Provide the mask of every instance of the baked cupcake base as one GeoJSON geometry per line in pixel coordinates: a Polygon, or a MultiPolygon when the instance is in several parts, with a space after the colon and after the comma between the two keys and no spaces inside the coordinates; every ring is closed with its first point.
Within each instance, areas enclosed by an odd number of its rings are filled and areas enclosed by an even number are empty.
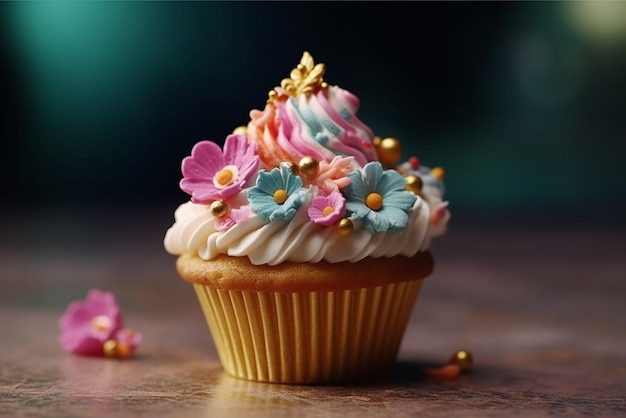
{"type": "Polygon", "coordinates": [[[228,374],[248,380],[281,383],[316,384],[367,380],[382,377],[390,372],[394,363],[413,307],[423,280],[432,270],[432,259],[428,253],[421,253],[412,258],[400,257],[362,261],[357,263],[316,264],[284,263],[279,266],[252,266],[247,258],[222,257],[209,261],[189,256],[180,256],[176,265],[182,277],[193,284],[208,324],[224,369],[228,374]]]}

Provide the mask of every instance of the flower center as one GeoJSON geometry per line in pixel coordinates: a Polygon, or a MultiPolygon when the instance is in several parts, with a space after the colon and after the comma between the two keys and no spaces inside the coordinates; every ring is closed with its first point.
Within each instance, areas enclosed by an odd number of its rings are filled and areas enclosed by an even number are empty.
{"type": "Polygon", "coordinates": [[[288,196],[287,195],[286,191],[282,189],[279,189],[275,191],[273,195],[274,200],[279,204],[283,204],[287,199],[288,196]]]}
{"type": "Polygon", "coordinates": [[[336,210],[331,206],[326,206],[323,210],[322,212],[324,216],[327,216],[333,213],[336,210]]]}
{"type": "Polygon", "coordinates": [[[377,211],[381,209],[383,205],[383,199],[382,197],[379,193],[373,192],[369,194],[368,194],[365,200],[365,202],[366,206],[372,210],[377,211]]]}
{"type": "Polygon", "coordinates": [[[215,174],[213,178],[213,182],[216,188],[220,189],[224,188],[233,182],[238,176],[238,171],[237,167],[233,165],[229,165],[220,170],[215,174]]]}
{"type": "Polygon", "coordinates": [[[107,316],[103,315],[98,315],[91,320],[90,325],[92,329],[99,332],[108,330],[111,326],[112,322],[107,316]]]}

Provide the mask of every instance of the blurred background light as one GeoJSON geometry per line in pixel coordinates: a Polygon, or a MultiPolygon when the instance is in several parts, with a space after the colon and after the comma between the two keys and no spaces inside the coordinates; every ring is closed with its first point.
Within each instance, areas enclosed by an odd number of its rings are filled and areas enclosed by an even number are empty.
{"type": "Polygon", "coordinates": [[[626,173],[622,162],[626,149],[626,56],[623,2],[433,2],[365,3],[289,2],[0,2],[0,67],[3,147],[0,174],[6,180],[3,204],[44,206],[85,204],[174,206],[188,197],[178,189],[180,162],[199,139],[222,141],[233,128],[247,122],[249,110],[262,108],[269,90],[280,83],[307,49],[317,61],[327,63],[326,80],[355,93],[361,99],[360,118],[382,136],[395,136],[402,141],[405,159],[415,154],[426,166],[442,165],[446,170],[447,193],[453,212],[484,216],[533,216],[541,214],[577,216],[599,206],[616,215],[626,209],[626,173]]]}
{"type": "Polygon", "coordinates": [[[541,106],[553,106],[564,105],[576,98],[580,91],[585,75],[584,59],[580,47],[569,42],[556,40],[552,37],[544,36],[540,34],[532,34],[520,39],[517,47],[516,68],[520,86],[527,98],[534,103],[541,106]]]}
{"type": "Polygon", "coordinates": [[[626,2],[622,1],[616,1],[599,0],[595,1],[581,1],[565,2],[563,5],[565,15],[574,28],[590,39],[601,44],[610,45],[624,45],[626,42],[626,2]]]}

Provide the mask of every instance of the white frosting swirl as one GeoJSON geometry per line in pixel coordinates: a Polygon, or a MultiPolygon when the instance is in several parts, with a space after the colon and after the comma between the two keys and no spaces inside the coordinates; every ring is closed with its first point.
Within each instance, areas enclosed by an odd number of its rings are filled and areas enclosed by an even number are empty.
{"type": "Polygon", "coordinates": [[[409,221],[407,227],[401,231],[391,230],[373,234],[357,224],[353,233],[345,238],[335,233],[332,228],[323,227],[310,222],[307,214],[308,202],[299,208],[295,217],[288,222],[283,221],[267,223],[259,215],[253,214],[248,220],[235,225],[223,233],[215,230],[215,219],[211,213],[209,205],[196,204],[191,202],[184,203],[175,211],[175,223],[166,233],[164,243],[166,250],[173,255],[193,253],[206,260],[210,260],[221,254],[238,257],[248,256],[254,265],[266,264],[275,265],[286,261],[315,263],[324,260],[333,263],[345,261],[356,262],[366,257],[392,257],[397,255],[412,256],[428,247],[431,231],[429,227],[430,209],[423,199],[418,197],[409,212],[409,221]]]}

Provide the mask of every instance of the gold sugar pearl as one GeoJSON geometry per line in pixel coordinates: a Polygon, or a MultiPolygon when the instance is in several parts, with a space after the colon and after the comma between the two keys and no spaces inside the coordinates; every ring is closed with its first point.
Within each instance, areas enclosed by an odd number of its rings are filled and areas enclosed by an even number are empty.
{"type": "Polygon", "coordinates": [[[458,366],[462,372],[467,372],[471,370],[473,366],[473,359],[472,354],[467,350],[463,349],[459,350],[453,354],[448,363],[458,366]]]}
{"type": "Polygon", "coordinates": [[[293,162],[286,162],[283,164],[286,164],[290,169],[293,174],[293,175],[298,176],[300,171],[299,168],[298,164],[297,164],[293,162]]]}
{"type": "Polygon", "coordinates": [[[210,210],[212,215],[219,218],[224,216],[228,214],[228,208],[229,210],[227,203],[222,200],[217,200],[213,202],[212,202],[210,206],[210,210]]]}
{"type": "Polygon", "coordinates": [[[298,165],[300,175],[305,178],[312,178],[316,176],[318,172],[319,168],[319,162],[312,157],[306,156],[301,159],[298,165]]]}
{"type": "Polygon", "coordinates": [[[396,162],[401,158],[402,154],[402,147],[400,141],[397,139],[392,137],[388,137],[381,140],[379,137],[377,141],[374,137],[374,145],[376,149],[380,162],[384,165],[390,165],[396,162]]]}
{"type": "Polygon", "coordinates": [[[242,135],[246,135],[247,133],[247,126],[239,126],[235,128],[232,133],[235,134],[242,135]]]}
{"type": "Polygon", "coordinates": [[[335,231],[339,236],[344,237],[349,236],[353,231],[354,226],[351,220],[347,218],[341,218],[335,225],[335,231]]]}
{"type": "Polygon", "coordinates": [[[103,351],[106,357],[116,357],[117,353],[117,341],[113,339],[109,339],[104,343],[103,347],[103,351]]]}
{"type": "Polygon", "coordinates": [[[407,182],[405,186],[405,190],[413,192],[416,195],[420,195],[422,190],[423,184],[423,183],[420,177],[413,175],[408,175],[405,177],[407,182]]]}
{"type": "Polygon", "coordinates": [[[441,167],[433,167],[430,172],[431,176],[432,176],[437,179],[443,179],[445,176],[445,170],[441,167]]]}

